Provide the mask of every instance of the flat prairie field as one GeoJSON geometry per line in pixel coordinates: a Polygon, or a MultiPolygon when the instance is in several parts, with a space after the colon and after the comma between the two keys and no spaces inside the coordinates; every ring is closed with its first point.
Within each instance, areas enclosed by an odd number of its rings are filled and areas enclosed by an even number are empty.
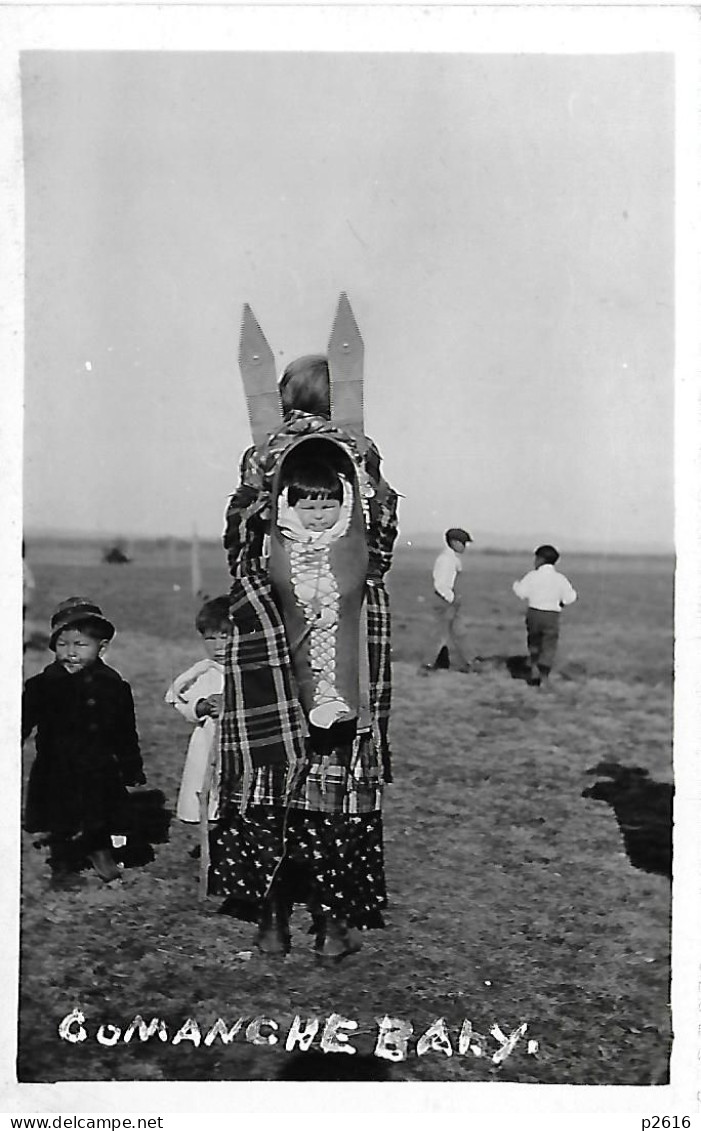
{"type": "MultiPolygon", "coordinates": [[[[531,568],[530,556],[483,552],[467,555],[462,599],[473,631],[474,671],[419,673],[431,640],[431,552],[403,546],[392,570],[394,684],[391,732],[395,781],[385,790],[384,829],[389,904],[385,929],[366,933],[361,952],[330,968],[316,965],[304,907],[294,912],[292,953],[283,961],[258,954],[253,944],[254,927],[217,914],[218,899],[198,900],[197,828],[172,820],[168,842],[156,845],[153,863],[124,870],[122,881],[106,887],[93,872],[84,872],[76,889],[53,890],[44,849],[23,833],[20,1006],[18,1074],[20,1081],[357,1079],[615,1085],[665,1083],[671,1035],[669,1004],[670,887],[668,806],[672,776],[673,562],[670,558],[565,556],[561,565],[580,595],[564,613],[556,669],[546,691],[512,677],[525,650],[524,609],[511,593],[511,582],[531,568]],[[604,800],[582,795],[599,781],[610,791],[604,800]],[[295,1024],[308,1032],[308,1050],[294,1040],[295,1024]],[[356,1054],[340,1055],[344,1034],[356,1054]]],[[[194,624],[187,545],[136,544],[130,565],[103,565],[97,544],[41,544],[28,547],[37,587],[31,622],[44,632],[55,603],[77,593],[95,599],[119,629],[106,659],[132,683],[148,784],[162,790],[173,809],[190,730],[162,699],[169,681],[202,655],[194,624]]],[[[212,596],[229,588],[223,551],[204,544],[201,555],[204,587],[212,596]]],[[[27,676],[52,658],[39,631],[25,655],[27,676]]],[[[35,752],[32,739],[24,748],[25,777],[35,752]]]]}

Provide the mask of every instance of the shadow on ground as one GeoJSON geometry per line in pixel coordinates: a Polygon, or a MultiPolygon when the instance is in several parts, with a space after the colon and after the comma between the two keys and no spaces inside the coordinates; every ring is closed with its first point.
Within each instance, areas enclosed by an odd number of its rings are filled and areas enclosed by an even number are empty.
{"type": "Polygon", "coordinates": [[[650,778],[647,770],[637,767],[626,767],[614,762],[601,762],[586,773],[603,777],[582,792],[584,797],[604,801],[613,808],[624,842],[626,853],[633,866],[647,872],[671,878],[672,850],[672,814],[673,786],[650,778]]]}
{"type": "MultiPolygon", "coordinates": [[[[473,658],[473,670],[477,672],[492,670],[507,670],[512,679],[527,682],[529,678],[531,669],[530,661],[528,656],[519,654],[514,655],[495,654],[491,655],[478,655],[473,658]]],[[[566,681],[571,681],[584,678],[587,674],[585,665],[579,662],[571,661],[556,669],[559,678],[566,681]]],[[[448,663],[440,663],[441,654],[434,667],[439,668],[448,667],[448,663]]]]}
{"type": "MultiPolygon", "coordinates": [[[[156,860],[153,845],[168,843],[173,813],[167,806],[165,794],[157,789],[136,787],[128,790],[128,803],[118,823],[114,826],[114,835],[122,838],[124,843],[112,846],[111,852],[116,862],[126,868],[139,868],[156,860]]],[[[33,840],[34,848],[49,848],[49,858],[60,859],[62,878],[71,877],[92,867],[90,851],[81,833],[69,838],[44,834],[33,840]]],[[[58,886],[74,886],[69,882],[58,886]]]]}
{"type": "MultiPolygon", "coordinates": [[[[470,662],[473,671],[478,672],[493,670],[506,669],[514,679],[528,680],[530,672],[530,665],[528,657],[519,655],[509,656],[498,654],[486,656],[478,655],[470,662]]],[[[444,645],[440,650],[432,667],[437,671],[452,670],[449,649],[444,645]]]]}

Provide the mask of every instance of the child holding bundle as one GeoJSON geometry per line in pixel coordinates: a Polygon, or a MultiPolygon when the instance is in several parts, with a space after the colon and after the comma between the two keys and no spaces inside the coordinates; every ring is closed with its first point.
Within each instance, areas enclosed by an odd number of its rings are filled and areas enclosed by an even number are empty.
{"type": "Polygon", "coordinates": [[[204,602],[198,613],[194,625],[200,635],[206,656],[177,677],[168,689],[165,698],[194,728],[190,741],[183,771],[175,815],[185,823],[198,823],[201,818],[201,806],[203,791],[208,793],[207,811],[209,820],[215,820],[218,812],[218,750],[214,749],[217,732],[217,721],[221,712],[223,699],[225,650],[228,634],[228,597],[222,596],[204,602]]]}

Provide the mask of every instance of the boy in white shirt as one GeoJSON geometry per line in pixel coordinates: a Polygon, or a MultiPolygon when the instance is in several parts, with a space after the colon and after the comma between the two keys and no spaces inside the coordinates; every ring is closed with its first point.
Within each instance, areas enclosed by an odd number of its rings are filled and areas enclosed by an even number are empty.
{"type": "Polygon", "coordinates": [[[530,674],[527,682],[533,686],[540,686],[542,681],[548,678],[553,664],[559,637],[560,613],[562,608],[573,603],[577,598],[576,592],[566,577],[554,568],[559,558],[559,553],[555,547],[545,543],[535,550],[534,569],[513,584],[513,591],[520,599],[529,601],[526,617],[527,641],[530,663],[530,674]]]}
{"type": "Polygon", "coordinates": [[[453,665],[455,671],[468,671],[472,669],[465,647],[465,626],[461,616],[461,601],[455,587],[458,576],[462,569],[462,560],[467,544],[473,541],[471,535],[461,528],[449,528],[445,534],[446,546],[435,560],[432,574],[434,594],[433,612],[436,624],[436,631],[430,654],[430,660],[422,665],[422,671],[434,671],[440,666],[451,666],[451,647],[456,654],[458,663],[453,665]],[[443,653],[447,654],[447,665],[442,663],[443,653]]]}

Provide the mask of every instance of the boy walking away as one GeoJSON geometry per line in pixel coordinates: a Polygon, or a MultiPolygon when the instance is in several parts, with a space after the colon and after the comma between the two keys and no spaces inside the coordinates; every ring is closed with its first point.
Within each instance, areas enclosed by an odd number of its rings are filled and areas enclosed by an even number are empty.
{"type": "Polygon", "coordinates": [[[133,698],[129,684],[100,658],[116,630],[97,605],[85,598],[72,597],[60,604],[51,619],[50,646],[57,659],[25,684],[22,708],[22,741],[36,729],[36,756],[29,779],[24,826],[27,832],[48,832],[51,851],[50,864],[54,878],[60,881],[79,869],[87,857],[102,880],[109,883],[121,876],[112,852],[111,834],[123,819],[130,798],[125,786],[145,783],[136,727],[133,698]]]}
{"type": "Polygon", "coordinates": [[[434,592],[433,611],[435,624],[434,637],[428,661],[423,664],[421,670],[428,671],[451,667],[451,649],[457,662],[452,664],[454,670],[466,672],[472,670],[466,648],[466,626],[462,615],[460,594],[455,589],[458,576],[462,569],[462,560],[467,544],[473,541],[471,535],[463,528],[450,528],[445,533],[446,546],[435,560],[433,571],[433,586],[434,592]]]}
{"type": "Polygon", "coordinates": [[[526,619],[530,672],[527,683],[532,686],[540,686],[542,681],[547,680],[553,665],[559,636],[560,614],[562,608],[573,603],[577,598],[576,592],[567,578],[556,570],[555,566],[560,556],[556,548],[548,543],[535,549],[534,569],[513,584],[513,590],[518,598],[529,601],[526,619]]]}

